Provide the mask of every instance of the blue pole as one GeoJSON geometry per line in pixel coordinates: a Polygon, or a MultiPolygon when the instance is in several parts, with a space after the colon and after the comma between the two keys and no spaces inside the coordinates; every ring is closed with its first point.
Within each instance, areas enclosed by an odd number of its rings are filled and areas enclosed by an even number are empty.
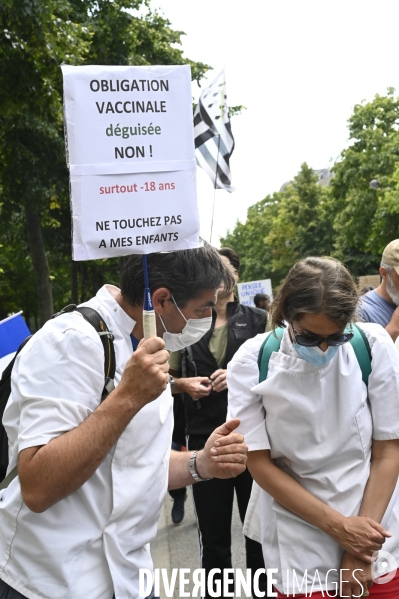
{"type": "Polygon", "coordinates": [[[147,257],[144,253],[143,258],[143,266],[145,286],[144,294],[143,311],[143,326],[144,338],[147,339],[156,336],[156,319],[155,312],[153,307],[150,289],[149,285],[148,270],[147,261],[147,257]]]}

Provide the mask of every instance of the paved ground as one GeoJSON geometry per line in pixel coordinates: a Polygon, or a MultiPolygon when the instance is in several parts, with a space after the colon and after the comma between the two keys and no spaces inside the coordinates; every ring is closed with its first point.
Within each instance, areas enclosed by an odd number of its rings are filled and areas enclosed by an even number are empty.
{"type": "MultiPolygon", "coordinates": [[[[182,523],[176,526],[172,523],[170,514],[172,506],[172,500],[168,494],[163,506],[156,540],[150,545],[155,568],[167,568],[169,575],[173,568],[189,568],[193,570],[200,567],[198,535],[193,507],[191,488],[188,488],[188,498],[185,505],[185,517],[182,523]]],[[[246,569],[245,560],[244,539],[242,535],[242,526],[239,517],[236,502],[235,502],[232,525],[232,540],[233,568],[246,569]]],[[[180,599],[177,583],[174,599],[180,599]]],[[[166,599],[163,587],[161,582],[161,599],[166,599]]]]}

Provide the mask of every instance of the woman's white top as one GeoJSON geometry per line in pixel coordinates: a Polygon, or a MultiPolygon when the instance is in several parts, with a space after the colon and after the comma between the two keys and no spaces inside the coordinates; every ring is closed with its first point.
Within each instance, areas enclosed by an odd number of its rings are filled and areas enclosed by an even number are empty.
{"type": "MultiPolygon", "coordinates": [[[[172,397],[169,387],[160,397],[140,410],[129,423],[115,445],[91,477],[75,492],[59,501],[42,513],[34,513],[24,504],[18,476],[0,494],[0,577],[28,599],[112,599],[129,599],[142,597],[139,592],[139,569],[153,567],[148,543],[155,538],[160,511],[166,493],[173,421],[172,397]]],[[[45,324],[19,354],[12,374],[12,393],[4,414],[4,424],[8,433],[10,452],[9,471],[16,465],[19,452],[25,448],[42,445],[78,426],[98,407],[104,383],[104,350],[97,331],[75,311],[58,317],[45,324]]],[[[131,332],[136,324],[113,298],[116,289],[106,285],[86,305],[100,312],[113,335],[116,358],[115,384],[119,383],[126,363],[132,354],[131,332]]]]}
{"type": "MultiPolygon", "coordinates": [[[[367,391],[355,353],[350,343],[342,345],[332,360],[322,367],[314,366],[298,356],[286,329],[278,352],[273,352],[270,359],[267,379],[259,384],[258,356],[260,348],[268,333],[259,335],[245,343],[237,352],[228,367],[227,381],[229,392],[229,417],[241,419],[238,431],[243,434],[250,451],[269,449],[276,465],[291,476],[313,495],[345,516],[357,515],[369,475],[372,440],[399,439],[399,363],[397,351],[387,332],[379,324],[359,324],[367,336],[372,352],[372,368],[367,391]]],[[[317,578],[313,589],[335,589],[343,553],[341,546],[325,533],[287,510],[254,483],[244,528],[246,535],[262,543],[266,567],[278,569],[276,588],[283,593],[298,591],[307,570],[308,586],[317,578]],[[293,569],[299,581],[297,586],[293,569]]],[[[397,486],[381,523],[394,535],[385,542],[383,549],[392,553],[399,563],[399,499],[397,486]]]]}

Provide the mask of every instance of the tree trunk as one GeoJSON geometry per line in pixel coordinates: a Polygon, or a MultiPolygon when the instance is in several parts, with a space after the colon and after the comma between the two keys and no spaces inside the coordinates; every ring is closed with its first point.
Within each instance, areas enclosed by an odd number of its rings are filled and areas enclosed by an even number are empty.
{"type": "Polygon", "coordinates": [[[53,305],[52,288],[47,257],[45,251],[39,212],[35,207],[25,205],[26,224],[29,244],[35,275],[38,299],[39,319],[41,327],[53,315],[53,305]]]}
{"type": "Polygon", "coordinates": [[[120,256],[122,257],[119,257],[119,262],[118,260],[120,273],[121,274],[127,261],[127,257],[124,256],[120,256]]]}
{"type": "Polygon", "coordinates": [[[78,262],[72,260],[71,263],[71,287],[72,303],[74,304],[78,304],[79,302],[78,291],[78,262]]]}
{"type": "Polygon", "coordinates": [[[87,276],[86,278],[87,270],[86,265],[84,261],[80,261],[79,264],[80,286],[81,292],[80,303],[87,301],[87,276]]]}

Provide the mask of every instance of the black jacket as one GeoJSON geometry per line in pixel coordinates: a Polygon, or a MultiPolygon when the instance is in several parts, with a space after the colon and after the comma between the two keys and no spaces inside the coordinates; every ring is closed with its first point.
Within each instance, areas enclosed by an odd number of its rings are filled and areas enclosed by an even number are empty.
{"type": "MultiPolygon", "coordinates": [[[[228,333],[228,339],[224,363],[219,367],[209,348],[209,342],[213,332],[217,314],[213,312],[213,319],[211,328],[200,341],[182,351],[182,377],[188,377],[201,376],[208,377],[219,368],[225,369],[238,349],[244,342],[258,334],[265,332],[267,317],[266,311],[260,309],[242,305],[237,301],[227,303],[228,333]]],[[[195,401],[188,395],[184,393],[185,423],[185,434],[194,435],[209,436],[215,428],[225,422],[227,413],[227,390],[218,393],[212,390],[209,396],[195,401]]]]}

